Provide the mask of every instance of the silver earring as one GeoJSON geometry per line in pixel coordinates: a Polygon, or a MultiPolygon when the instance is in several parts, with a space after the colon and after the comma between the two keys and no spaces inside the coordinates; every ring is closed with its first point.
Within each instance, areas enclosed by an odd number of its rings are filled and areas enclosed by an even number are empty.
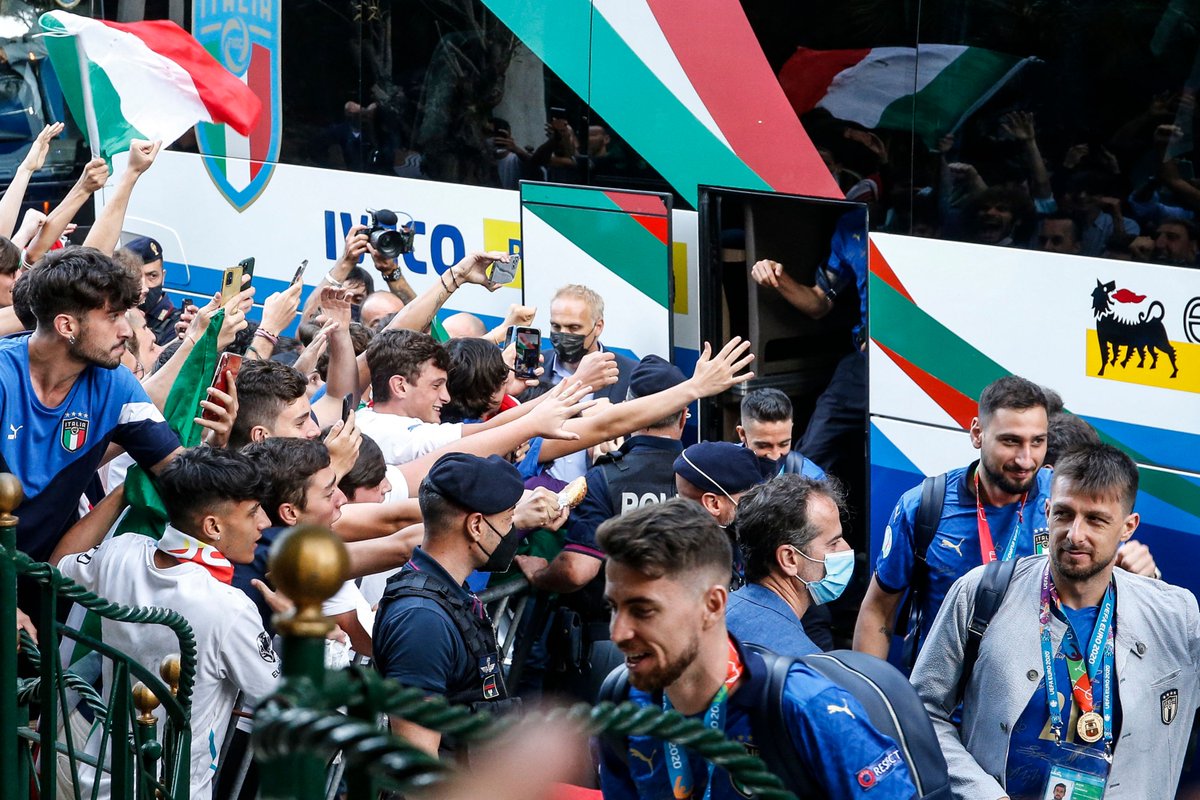
{"type": "Polygon", "coordinates": [[[69,340],[69,344],[73,346],[77,343],[76,337],[70,335],[69,340]]]}

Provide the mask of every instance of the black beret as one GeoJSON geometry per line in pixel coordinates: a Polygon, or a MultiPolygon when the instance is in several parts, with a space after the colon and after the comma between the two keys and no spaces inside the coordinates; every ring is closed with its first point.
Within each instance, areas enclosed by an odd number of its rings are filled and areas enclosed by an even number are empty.
{"type": "Polygon", "coordinates": [[[675,473],[704,492],[735,495],[771,478],[778,466],[767,459],[761,459],[750,449],[740,445],[724,442],[700,442],[685,449],[675,461],[673,467],[675,473]]]}
{"type": "Polygon", "coordinates": [[[145,263],[149,263],[163,259],[163,254],[161,246],[155,239],[143,236],[132,240],[125,245],[125,248],[131,251],[140,257],[145,263]]]}
{"type": "Polygon", "coordinates": [[[635,398],[643,397],[669,389],[686,381],[685,375],[674,365],[657,355],[647,355],[635,366],[630,375],[629,390],[630,395],[635,398]]]}
{"type": "Polygon", "coordinates": [[[429,471],[425,480],[430,488],[447,499],[471,511],[487,514],[496,514],[513,508],[521,499],[524,487],[519,471],[510,463],[496,454],[486,458],[464,453],[449,453],[438,459],[429,471]]]}

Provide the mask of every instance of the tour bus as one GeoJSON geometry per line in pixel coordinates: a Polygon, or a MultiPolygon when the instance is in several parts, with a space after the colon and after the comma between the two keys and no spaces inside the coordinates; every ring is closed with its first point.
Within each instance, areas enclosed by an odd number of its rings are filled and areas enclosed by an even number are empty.
{"type": "MultiPolygon", "coordinates": [[[[969,0],[852,0],[799,4],[778,0],[562,0],[426,0],[195,0],[188,2],[74,3],[74,14],[173,18],[260,96],[264,113],[250,136],[208,124],[163,152],[138,185],[127,215],[127,235],[151,235],[163,245],[171,297],[205,298],[218,288],[222,269],[255,255],[257,301],[282,288],[305,258],[310,289],[338,258],[347,230],[374,209],[390,209],[416,233],[401,267],[418,293],[469,251],[498,250],[521,256],[515,279],[492,294],[472,286],[456,293],[443,313],[470,311],[495,326],[515,303],[537,306],[536,327],[548,334],[550,297],[563,283],[588,283],[605,297],[604,345],[636,356],[667,352],[687,371],[702,343],[745,334],[755,343],[757,386],[778,387],[793,399],[798,437],[839,363],[859,347],[869,362],[869,425],[845,443],[833,471],[850,484],[862,511],[848,520],[866,578],[898,495],[927,475],[968,464],[976,456],[966,435],[981,388],[1002,374],[1017,373],[1057,390],[1067,408],[1135,457],[1141,468],[1139,539],[1150,546],[1166,581],[1200,590],[1194,562],[1200,530],[1200,271],[1195,270],[1197,190],[1193,167],[1195,30],[1171,3],[974,3],[969,0]],[[807,285],[827,261],[838,219],[861,210],[869,257],[867,336],[854,339],[861,303],[853,280],[819,320],[806,317],[748,277],[755,261],[772,258],[807,285]]],[[[741,389],[701,406],[695,436],[733,437],[741,389]]]]}

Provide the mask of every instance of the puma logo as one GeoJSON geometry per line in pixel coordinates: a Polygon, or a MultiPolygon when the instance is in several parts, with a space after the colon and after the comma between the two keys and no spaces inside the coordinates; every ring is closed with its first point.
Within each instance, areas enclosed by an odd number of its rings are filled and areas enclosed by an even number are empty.
{"type": "Polygon", "coordinates": [[[941,538],[939,541],[941,546],[945,548],[954,550],[959,557],[963,556],[961,549],[963,542],[953,543],[949,539],[941,538]]]}
{"type": "Polygon", "coordinates": [[[653,770],[654,767],[653,760],[656,750],[652,750],[648,757],[635,748],[630,747],[629,750],[631,756],[645,763],[649,769],[653,770]]]}
{"type": "Polygon", "coordinates": [[[7,438],[9,440],[14,440],[16,437],[19,430],[25,426],[15,426],[10,423],[9,425],[10,429],[10,432],[7,438]]]}
{"type": "Polygon", "coordinates": [[[839,706],[831,704],[827,705],[827,713],[831,715],[838,713],[843,713],[856,720],[856,715],[848,708],[848,700],[843,700],[843,704],[839,706]]]}

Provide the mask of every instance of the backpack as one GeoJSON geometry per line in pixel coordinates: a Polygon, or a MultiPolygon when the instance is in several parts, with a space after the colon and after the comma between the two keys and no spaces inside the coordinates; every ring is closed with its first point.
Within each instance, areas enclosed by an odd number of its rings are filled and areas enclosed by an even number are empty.
{"type": "MultiPolygon", "coordinates": [[[[931,722],[917,693],[902,673],[886,662],[862,653],[842,650],[807,656],[799,660],[855,697],[866,710],[873,725],[896,742],[917,789],[917,798],[948,800],[951,796],[947,766],[931,722]]],[[[758,682],[759,694],[752,702],[751,721],[760,756],[771,771],[782,779],[786,787],[799,798],[826,797],[797,759],[783,715],[783,694],[788,671],[796,659],[774,653],[755,645],[742,644],[752,660],[756,655],[763,663],[765,680],[758,682]]],[[[627,669],[622,664],[610,674],[602,686],[598,701],[623,702],[629,694],[627,669]]],[[[609,745],[624,761],[629,757],[624,738],[617,741],[609,740],[609,745]]]]}
{"type": "Polygon", "coordinates": [[[898,612],[896,633],[903,637],[902,663],[907,673],[911,673],[921,646],[921,633],[923,621],[924,601],[929,589],[929,571],[927,561],[927,553],[935,535],[942,514],[946,490],[946,474],[925,477],[922,484],[921,499],[917,508],[913,532],[913,547],[914,561],[908,592],[898,612]]]}

